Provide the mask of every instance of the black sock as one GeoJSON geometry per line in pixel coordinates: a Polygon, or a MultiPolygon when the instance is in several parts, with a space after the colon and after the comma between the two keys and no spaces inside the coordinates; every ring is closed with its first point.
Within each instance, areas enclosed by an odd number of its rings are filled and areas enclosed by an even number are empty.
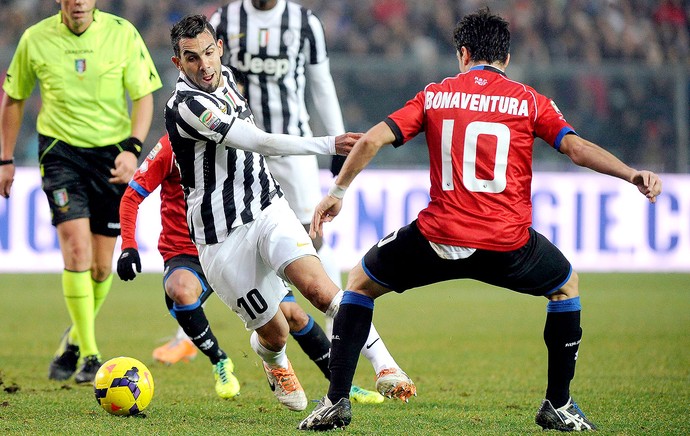
{"type": "Polygon", "coordinates": [[[178,323],[196,346],[200,350],[207,356],[214,365],[221,360],[228,357],[222,349],[220,349],[217,340],[212,331],[204,312],[203,307],[200,305],[191,310],[181,310],[175,309],[175,313],[178,323]]]}
{"type": "Polygon", "coordinates": [[[565,300],[549,303],[544,331],[544,339],[548,352],[548,383],[546,393],[546,397],[555,408],[565,405],[570,397],[570,383],[574,376],[577,356],[582,335],[582,330],[580,326],[581,311],[579,305],[579,296],[576,302],[565,300]],[[553,310],[553,303],[561,303],[561,301],[568,302],[560,305],[563,309],[566,304],[571,304],[571,308],[575,308],[578,310],[566,311],[553,310]]]}
{"type": "Polygon", "coordinates": [[[291,332],[291,334],[306,354],[317,366],[322,372],[326,378],[330,380],[329,360],[330,350],[330,341],[323,330],[318,323],[317,324],[309,314],[309,321],[306,327],[297,332],[291,332]]]}
{"type": "Polygon", "coordinates": [[[346,290],[334,321],[330,360],[331,381],[328,393],[328,397],[334,404],[342,398],[348,398],[361,349],[364,345],[368,336],[373,316],[373,299],[346,290]]]}

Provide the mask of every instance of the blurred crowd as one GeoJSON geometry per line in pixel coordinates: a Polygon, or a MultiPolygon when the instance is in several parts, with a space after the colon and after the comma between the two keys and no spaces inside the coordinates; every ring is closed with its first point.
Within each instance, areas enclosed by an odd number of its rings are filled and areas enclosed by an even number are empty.
{"type": "MultiPolygon", "coordinates": [[[[668,144],[675,145],[677,120],[673,117],[678,86],[672,74],[602,74],[610,65],[629,65],[647,71],[683,68],[687,80],[690,67],[690,0],[338,0],[295,0],[314,11],[323,23],[332,59],[361,59],[359,71],[342,72],[334,61],[334,74],[348,129],[366,128],[400,105],[425,83],[441,79],[444,75],[404,73],[391,74],[389,67],[383,74],[363,74],[361,65],[388,64],[434,66],[441,62],[453,62],[452,32],[458,18],[485,5],[510,21],[512,37],[512,65],[537,71],[571,65],[590,70],[573,76],[526,75],[520,78],[556,100],[569,119],[583,134],[611,147],[623,159],[642,157],[660,171],[675,170],[676,153],[669,153],[668,144]],[[389,102],[390,95],[405,96],[389,102]]],[[[100,9],[125,17],[135,24],[153,53],[160,52],[169,58],[169,29],[174,22],[188,13],[203,13],[209,16],[224,2],[204,0],[97,0],[100,9]]],[[[24,28],[58,11],[59,5],[52,0],[0,0],[0,47],[11,53],[24,28]]]]}

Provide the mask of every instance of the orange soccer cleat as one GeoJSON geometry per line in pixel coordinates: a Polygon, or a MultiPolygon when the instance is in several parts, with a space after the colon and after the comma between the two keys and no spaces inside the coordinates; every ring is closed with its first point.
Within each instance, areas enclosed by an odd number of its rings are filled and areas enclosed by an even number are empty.
{"type": "Polygon", "coordinates": [[[157,348],[153,352],[153,358],[157,361],[169,365],[175,364],[181,360],[188,362],[196,357],[198,351],[196,347],[189,338],[185,338],[181,339],[177,338],[173,338],[165,344],[157,348]]]}

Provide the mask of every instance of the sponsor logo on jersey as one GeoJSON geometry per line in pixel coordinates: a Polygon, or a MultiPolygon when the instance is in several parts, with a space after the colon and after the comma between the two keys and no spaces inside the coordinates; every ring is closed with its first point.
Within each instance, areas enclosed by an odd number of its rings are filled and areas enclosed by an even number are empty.
{"type": "Polygon", "coordinates": [[[162,148],[162,144],[160,142],[156,144],[149,153],[147,157],[147,159],[152,160],[155,158],[158,153],[162,148]]]}
{"type": "Polygon", "coordinates": [[[484,78],[476,77],[474,78],[475,84],[476,84],[480,86],[484,86],[488,84],[488,80],[484,78]]]}
{"type": "Polygon", "coordinates": [[[267,56],[265,57],[253,56],[249,53],[245,52],[243,58],[238,61],[238,69],[243,72],[251,74],[275,76],[275,78],[279,78],[287,74],[290,68],[290,60],[286,57],[275,57],[267,56]]]}
{"type": "Polygon", "coordinates": [[[81,74],[85,72],[86,70],[86,60],[84,59],[76,59],[75,62],[75,70],[76,72],[81,74]]]}

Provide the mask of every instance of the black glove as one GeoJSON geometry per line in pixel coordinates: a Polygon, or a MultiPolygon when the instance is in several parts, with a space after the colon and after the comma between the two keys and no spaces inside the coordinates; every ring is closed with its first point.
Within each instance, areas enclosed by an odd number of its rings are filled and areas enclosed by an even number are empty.
{"type": "Polygon", "coordinates": [[[133,280],[136,276],[133,266],[136,266],[136,271],[141,274],[141,266],[140,257],[137,249],[131,248],[127,248],[122,251],[117,263],[117,273],[120,279],[126,281],[133,280]]]}
{"type": "Polygon", "coordinates": [[[346,157],[347,156],[335,155],[332,158],[330,169],[331,172],[334,177],[338,175],[345,161],[346,157]]]}

